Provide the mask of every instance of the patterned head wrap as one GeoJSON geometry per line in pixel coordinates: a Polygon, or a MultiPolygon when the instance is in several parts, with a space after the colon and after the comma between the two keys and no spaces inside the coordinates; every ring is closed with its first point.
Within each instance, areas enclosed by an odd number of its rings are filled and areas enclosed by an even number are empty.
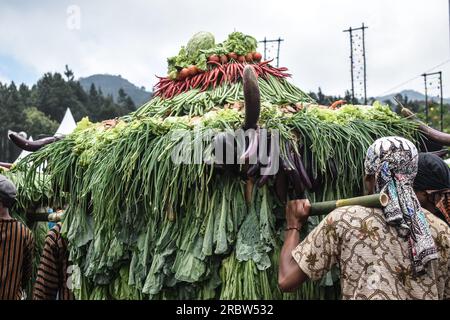
{"type": "Polygon", "coordinates": [[[365,174],[375,176],[376,192],[385,193],[389,198],[388,204],[383,209],[387,223],[396,227],[401,237],[407,237],[411,252],[411,258],[414,271],[418,274],[423,272],[427,263],[432,260],[437,258],[437,252],[434,241],[431,235],[429,226],[412,186],[418,169],[418,152],[415,146],[409,141],[400,137],[387,137],[376,140],[368,149],[365,161],[365,174]]]}

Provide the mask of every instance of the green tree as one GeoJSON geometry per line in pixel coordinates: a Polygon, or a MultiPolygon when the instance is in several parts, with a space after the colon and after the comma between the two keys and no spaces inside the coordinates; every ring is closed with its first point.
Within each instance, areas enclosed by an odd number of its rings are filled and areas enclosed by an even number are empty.
{"type": "Polygon", "coordinates": [[[73,71],[69,69],[67,63],[65,66],[65,70],[64,74],[67,78],[67,80],[68,82],[73,81],[74,77],[74,75],[73,71]]]}
{"type": "Polygon", "coordinates": [[[132,99],[126,93],[123,89],[124,88],[120,88],[118,92],[118,98],[117,102],[119,106],[123,109],[123,112],[127,113],[136,110],[136,107],[132,99]]]}
{"type": "Polygon", "coordinates": [[[24,117],[24,130],[29,136],[33,136],[35,139],[41,136],[49,136],[54,135],[58,127],[58,123],[46,116],[43,112],[39,111],[36,107],[29,107],[24,110],[25,119],[24,117]]]}
{"type": "Polygon", "coordinates": [[[88,99],[87,95],[84,91],[79,83],[74,81],[66,82],[59,73],[46,73],[37,83],[33,91],[34,99],[33,101],[35,106],[53,120],[60,122],[64,115],[66,108],[70,108],[72,111],[76,120],[79,120],[87,114],[86,106],[88,99]]]}

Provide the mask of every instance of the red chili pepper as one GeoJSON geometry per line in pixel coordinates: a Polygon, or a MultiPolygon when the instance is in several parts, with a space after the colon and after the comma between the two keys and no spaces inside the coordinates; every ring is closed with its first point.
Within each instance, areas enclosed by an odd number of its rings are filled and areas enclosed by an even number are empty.
{"type": "Polygon", "coordinates": [[[213,86],[214,90],[216,87],[218,78],[220,70],[219,68],[216,68],[215,72],[214,70],[213,86]]]}
{"type": "Polygon", "coordinates": [[[193,78],[192,83],[191,85],[193,89],[197,87],[201,79],[204,74],[203,72],[202,74],[198,74],[193,78]]]}
{"type": "Polygon", "coordinates": [[[268,64],[274,60],[275,59],[272,59],[262,62],[259,63],[259,66],[263,66],[268,64]]]}
{"type": "Polygon", "coordinates": [[[189,79],[187,79],[187,81],[185,91],[190,90],[191,86],[193,82],[193,77],[189,77],[189,79]]]}
{"type": "Polygon", "coordinates": [[[209,81],[211,75],[208,73],[205,77],[204,81],[203,79],[203,84],[200,90],[201,91],[205,91],[209,87],[210,81],[210,79],[209,81]]]}
{"type": "Polygon", "coordinates": [[[233,82],[235,82],[237,77],[237,68],[235,63],[232,63],[231,66],[231,70],[230,75],[232,83],[233,82]]]}
{"type": "Polygon", "coordinates": [[[244,66],[243,64],[238,64],[237,68],[238,68],[239,73],[241,77],[242,78],[243,78],[243,74],[244,66]]]}
{"type": "Polygon", "coordinates": [[[219,66],[221,66],[221,64],[215,61],[207,61],[207,64],[211,64],[219,66]]]}
{"type": "Polygon", "coordinates": [[[167,97],[168,99],[172,98],[176,89],[176,83],[173,83],[173,84],[168,92],[167,97]]]}

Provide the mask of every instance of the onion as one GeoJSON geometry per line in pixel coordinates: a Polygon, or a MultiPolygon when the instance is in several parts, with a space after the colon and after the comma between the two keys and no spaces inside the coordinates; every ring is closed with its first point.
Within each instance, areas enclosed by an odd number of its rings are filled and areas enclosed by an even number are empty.
{"type": "Polygon", "coordinates": [[[227,55],[221,55],[220,58],[220,62],[221,64],[225,64],[228,63],[228,59],[227,55]]]}
{"type": "Polygon", "coordinates": [[[232,59],[236,61],[238,60],[238,55],[236,53],[232,52],[228,54],[229,59],[232,59]]]}
{"type": "Polygon", "coordinates": [[[220,61],[220,59],[218,55],[214,54],[208,57],[208,61],[216,62],[219,63],[220,61]]]}
{"type": "Polygon", "coordinates": [[[259,61],[263,58],[262,57],[261,53],[255,52],[253,54],[253,60],[258,61],[259,61]]]}
{"type": "Polygon", "coordinates": [[[249,54],[245,55],[245,60],[248,62],[252,62],[253,60],[253,54],[251,53],[247,53],[249,54]]]}

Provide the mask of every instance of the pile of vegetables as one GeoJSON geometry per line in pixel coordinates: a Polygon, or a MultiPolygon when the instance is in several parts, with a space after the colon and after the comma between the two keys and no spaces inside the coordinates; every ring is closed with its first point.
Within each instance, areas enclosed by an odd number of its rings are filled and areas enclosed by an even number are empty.
{"type": "MultiPolygon", "coordinates": [[[[48,178],[52,204],[68,204],[63,223],[63,234],[68,239],[71,262],[79,266],[78,273],[73,275],[76,298],[84,299],[296,299],[339,298],[339,271],[334,269],[318,282],[308,282],[294,293],[284,294],[277,288],[277,267],[284,231],[284,203],[299,186],[311,201],[327,200],[358,195],[362,192],[363,160],[366,149],[378,136],[399,135],[418,141],[417,124],[399,117],[384,105],[362,106],[347,105],[331,109],[318,105],[304,92],[287,81],[284,67],[282,75],[257,72],[260,92],[250,98],[262,100],[257,118],[244,112],[244,90],[240,71],[233,81],[210,81],[204,77],[198,86],[190,86],[183,92],[155,97],[136,111],[119,119],[102,123],[92,123],[85,119],[80,122],[74,133],[31,154],[10,171],[14,174],[24,174],[20,187],[25,188],[41,178],[40,167],[48,178]],[[170,156],[179,149],[179,143],[188,135],[193,136],[181,150],[192,150],[201,143],[203,150],[212,150],[214,142],[210,137],[210,132],[219,133],[244,127],[279,131],[282,168],[278,174],[265,176],[245,165],[220,166],[206,163],[177,164],[170,156]],[[290,177],[298,171],[300,180],[290,177]],[[175,135],[181,129],[183,134],[175,135]]],[[[233,33],[224,43],[215,46],[213,37],[203,33],[203,41],[189,42],[182,55],[169,59],[169,71],[179,72],[188,63],[201,68],[199,56],[205,55],[205,71],[209,56],[233,52],[241,56],[256,51],[256,40],[240,33],[233,33]]],[[[238,62],[212,63],[209,72],[216,72],[228,79],[228,67],[245,63],[238,62]]],[[[303,237],[319,222],[320,217],[312,217],[302,231],[303,237]]],[[[245,61],[257,71],[261,64],[245,61]]],[[[277,71],[268,62],[264,66],[277,71]]]]}
{"type": "Polygon", "coordinates": [[[181,48],[177,55],[167,59],[168,65],[168,79],[181,81],[187,78],[193,77],[198,74],[207,71],[208,68],[207,63],[215,63],[224,65],[228,63],[237,62],[243,63],[260,62],[262,58],[261,54],[255,51],[258,44],[254,37],[238,32],[231,33],[225,41],[216,45],[214,36],[211,33],[202,31],[194,35],[189,41],[186,46],[181,48]]]}

